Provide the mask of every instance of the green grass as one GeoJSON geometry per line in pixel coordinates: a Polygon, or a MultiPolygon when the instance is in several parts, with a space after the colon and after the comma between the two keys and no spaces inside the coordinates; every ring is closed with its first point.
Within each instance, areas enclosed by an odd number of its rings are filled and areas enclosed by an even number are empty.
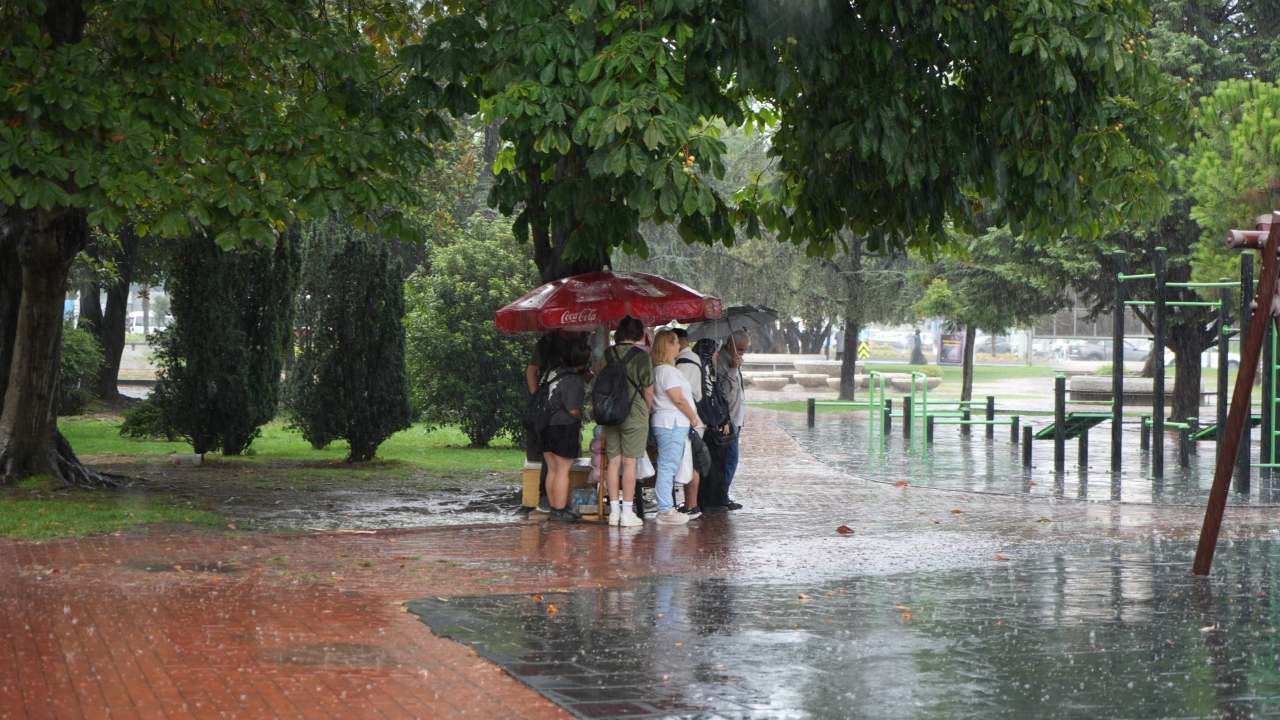
{"type": "Polygon", "coordinates": [[[176,523],[213,527],[222,525],[225,521],[220,515],[195,508],[170,499],[149,498],[136,494],[113,493],[109,491],[69,491],[51,494],[47,492],[49,484],[47,479],[36,478],[22,481],[14,487],[0,491],[0,537],[33,540],[101,534],[147,524],[176,523]]]}
{"type": "MultiPolygon", "coordinates": [[[[490,448],[469,448],[466,436],[457,428],[440,428],[427,433],[422,426],[415,426],[391,436],[380,446],[376,460],[368,469],[386,472],[390,465],[399,464],[413,470],[443,474],[471,474],[491,472],[519,471],[524,461],[524,453],[505,439],[496,440],[490,448]]],[[[125,458],[159,456],[175,453],[191,453],[191,448],[187,443],[132,439],[119,436],[119,421],[79,417],[59,419],[59,427],[79,455],[110,456],[125,458]]],[[[280,422],[273,422],[262,428],[262,435],[253,442],[248,455],[224,460],[240,462],[303,461],[321,461],[340,462],[346,457],[349,448],[345,442],[336,442],[322,450],[314,450],[298,432],[290,429],[280,422]]],[[[349,471],[362,466],[343,466],[349,471]]],[[[214,453],[210,457],[221,459],[221,455],[214,453]]]]}

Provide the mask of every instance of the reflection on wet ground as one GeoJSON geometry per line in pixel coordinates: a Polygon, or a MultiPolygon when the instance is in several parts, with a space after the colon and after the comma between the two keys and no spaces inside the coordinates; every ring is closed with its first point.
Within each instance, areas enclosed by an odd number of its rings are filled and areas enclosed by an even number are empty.
{"type": "Polygon", "coordinates": [[[718,577],[657,576],[631,579],[625,587],[555,593],[424,599],[408,605],[433,631],[463,642],[579,717],[640,717],[655,716],[944,718],[957,717],[1240,717],[1280,715],[1279,548],[1272,540],[1237,541],[1219,549],[1213,584],[1187,576],[1188,542],[1153,542],[1143,545],[1098,543],[997,565],[953,571],[862,577],[810,587],[744,584],[718,577]]]}
{"type": "MultiPolygon", "coordinates": [[[[1086,470],[1077,466],[1077,440],[1067,441],[1064,474],[1053,473],[1052,441],[1033,441],[1033,467],[1028,471],[1022,467],[1021,446],[1011,442],[1008,427],[996,427],[991,440],[986,439],[984,427],[975,426],[972,435],[965,438],[956,425],[937,426],[933,444],[926,446],[918,431],[913,439],[904,439],[898,419],[887,434],[864,413],[844,415],[819,415],[814,428],[808,428],[803,413],[779,413],[778,422],[804,448],[824,462],[860,478],[880,482],[908,481],[911,485],[970,492],[1075,498],[1079,499],[1143,503],[1203,505],[1213,479],[1216,443],[1200,442],[1197,454],[1190,455],[1187,468],[1179,467],[1175,436],[1170,434],[1166,444],[1165,477],[1161,482],[1151,478],[1150,453],[1141,451],[1138,430],[1126,430],[1123,446],[1123,471],[1117,479],[1110,472],[1110,430],[1106,423],[1091,431],[1086,470]]],[[[1280,479],[1262,478],[1255,469],[1249,494],[1231,493],[1230,502],[1263,505],[1280,505],[1280,479]]],[[[1049,418],[1028,418],[1037,429],[1050,423],[1049,418]]]]}
{"type": "Polygon", "coordinates": [[[235,520],[247,520],[259,529],[310,529],[317,530],[406,528],[480,524],[511,521],[520,507],[518,493],[509,487],[491,488],[448,488],[415,492],[386,490],[330,490],[307,492],[305,505],[282,502],[277,504],[261,504],[256,497],[231,498],[220,505],[219,511],[235,520]]]}

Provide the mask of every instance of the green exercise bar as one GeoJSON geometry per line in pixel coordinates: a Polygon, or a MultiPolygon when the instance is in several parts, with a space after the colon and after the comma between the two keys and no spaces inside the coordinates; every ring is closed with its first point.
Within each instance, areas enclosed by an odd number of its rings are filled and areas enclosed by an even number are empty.
{"type": "MultiPolygon", "coordinates": [[[[1207,307],[1220,307],[1220,301],[1166,301],[1165,306],[1184,306],[1207,307]]],[[[1125,301],[1125,305],[1150,306],[1155,305],[1155,301],[1145,301],[1133,300],[1131,301],[1125,301]]]]}
{"type": "Polygon", "coordinates": [[[1220,282],[1166,282],[1166,287],[1191,288],[1237,288],[1241,286],[1238,281],[1233,282],[1229,281],[1222,281],[1220,282]]]}
{"type": "Polygon", "coordinates": [[[1154,273],[1134,274],[1125,274],[1121,273],[1117,274],[1117,278],[1122,281],[1135,280],[1152,279],[1156,278],[1154,273]]]}

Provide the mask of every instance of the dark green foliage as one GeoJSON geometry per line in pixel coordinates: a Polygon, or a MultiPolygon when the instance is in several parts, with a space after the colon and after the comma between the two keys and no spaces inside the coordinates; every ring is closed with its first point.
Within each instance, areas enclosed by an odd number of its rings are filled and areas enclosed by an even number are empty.
{"type": "Polygon", "coordinates": [[[222,252],[207,236],[196,236],[183,242],[173,258],[168,287],[175,324],[158,334],[154,342],[159,381],[151,397],[162,409],[167,427],[176,435],[189,440],[197,453],[220,450],[226,455],[239,455],[258,434],[258,428],[275,417],[283,359],[289,346],[300,256],[297,230],[280,235],[273,248],[235,253],[222,252]]]}
{"type": "Polygon", "coordinates": [[[125,410],[119,432],[121,436],[137,439],[161,439],[169,441],[178,441],[177,437],[167,422],[162,407],[154,401],[147,399],[132,405],[125,410]]]}
{"type": "Polygon", "coordinates": [[[56,411],[59,416],[80,414],[88,403],[95,397],[93,389],[104,359],[102,350],[93,335],[86,331],[75,328],[68,324],[63,329],[58,382],[58,395],[56,399],[56,411]]]}
{"type": "Polygon", "coordinates": [[[299,352],[287,385],[286,406],[293,424],[317,450],[342,437],[350,444],[349,462],[372,460],[379,445],[392,434],[409,426],[411,418],[404,354],[404,275],[401,263],[392,257],[386,239],[362,234],[332,221],[315,225],[308,235],[303,284],[298,303],[299,352]]]}
{"type": "Polygon", "coordinates": [[[408,363],[414,407],[431,424],[457,424],[476,447],[484,447],[499,433],[519,437],[521,415],[526,402],[523,375],[531,349],[531,338],[498,333],[494,323],[494,312],[535,285],[537,275],[531,262],[516,244],[504,222],[474,219],[456,245],[437,248],[431,253],[429,269],[414,273],[406,284],[408,363]]]}

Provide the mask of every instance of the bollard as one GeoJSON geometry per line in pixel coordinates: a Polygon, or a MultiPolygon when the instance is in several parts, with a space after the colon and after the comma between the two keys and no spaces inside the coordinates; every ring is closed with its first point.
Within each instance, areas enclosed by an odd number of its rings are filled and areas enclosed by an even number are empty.
{"type": "Polygon", "coordinates": [[[926,443],[932,443],[934,439],[934,417],[930,416],[926,416],[926,443]]]}
{"type": "Polygon", "coordinates": [[[1084,429],[1078,437],[1078,446],[1077,455],[1078,467],[1086,470],[1088,462],[1088,430],[1084,429]]]}
{"type": "Polygon", "coordinates": [[[1186,428],[1179,429],[1178,457],[1180,467],[1185,468],[1189,467],[1189,453],[1190,440],[1189,433],[1186,428]]]}
{"type": "Polygon", "coordinates": [[[903,434],[904,438],[910,438],[912,433],[913,420],[912,415],[912,397],[904,396],[902,400],[903,408],[903,434]]]}
{"type": "Polygon", "coordinates": [[[1032,464],[1032,455],[1033,429],[1031,425],[1028,425],[1023,428],[1022,445],[1022,463],[1025,468],[1030,468],[1032,464]]]}
{"type": "Polygon", "coordinates": [[[1065,427],[1066,405],[1066,379],[1064,375],[1059,375],[1055,377],[1054,392],[1054,400],[1055,404],[1054,415],[1054,472],[1061,474],[1064,468],[1065,458],[1065,427]]]}
{"type": "Polygon", "coordinates": [[[971,413],[968,405],[966,404],[963,409],[961,417],[962,422],[960,426],[961,434],[966,437],[971,435],[971,426],[968,424],[971,419],[971,413]]]}
{"type": "Polygon", "coordinates": [[[1019,441],[1019,435],[1020,417],[1016,415],[1010,417],[1011,436],[1010,439],[1012,445],[1017,445],[1019,441]]]}
{"type": "Polygon", "coordinates": [[[1140,449],[1143,451],[1150,451],[1150,433],[1149,416],[1142,416],[1141,420],[1140,443],[1140,449]]]}
{"type": "Polygon", "coordinates": [[[807,424],[809,428],[815,427],[816,405],[815,398],[809,398],[807,401],[807,424]]]}
{"type": "Polygon", "coordinates": [[[994,396],[986,396],[986,407],[985,418],[987,422],[986,429],[986,436],[989,441],[994,438],[995,400],[994,396]]]}

